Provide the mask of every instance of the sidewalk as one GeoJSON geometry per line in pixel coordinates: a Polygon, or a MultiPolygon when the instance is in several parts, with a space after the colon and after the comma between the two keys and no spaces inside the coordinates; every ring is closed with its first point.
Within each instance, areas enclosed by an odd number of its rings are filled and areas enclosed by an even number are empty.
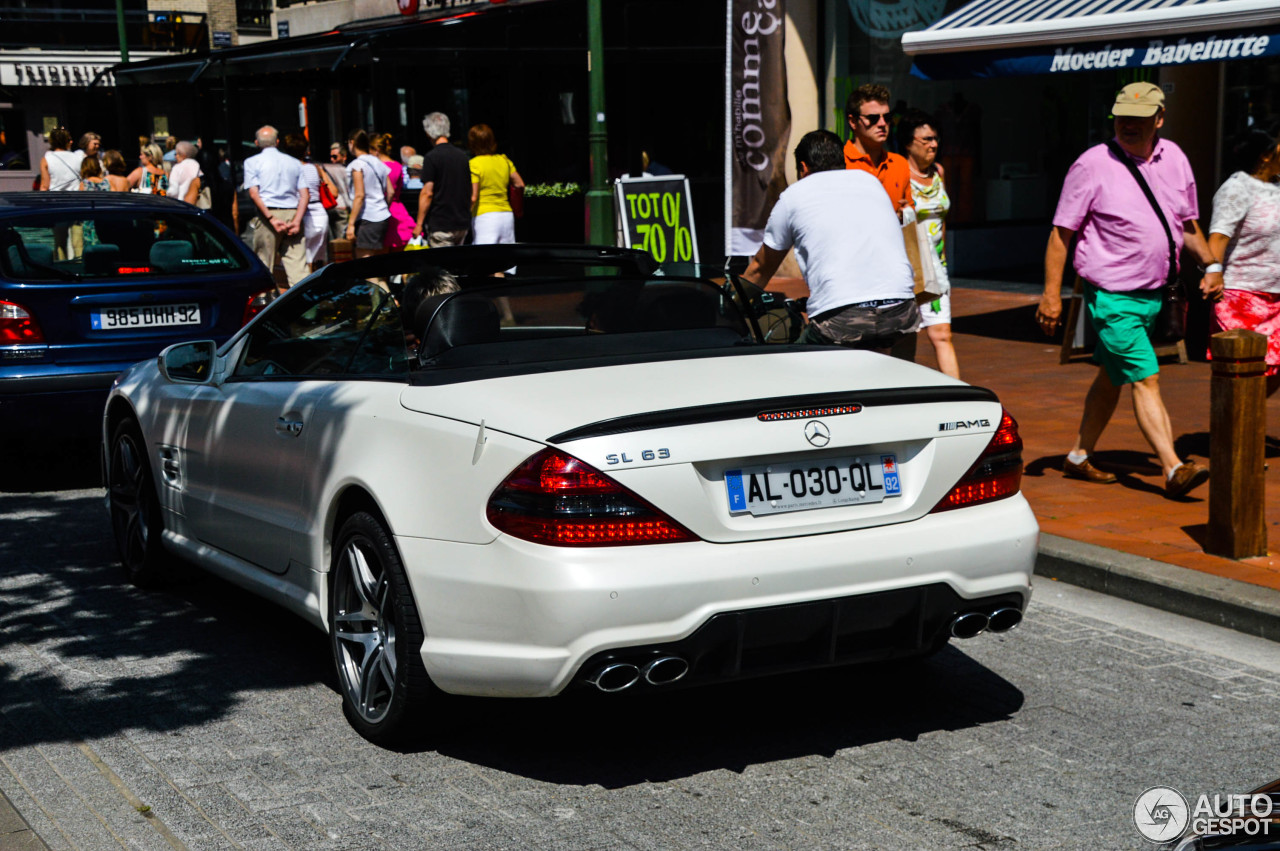
{"type": "MultiPolygon", "coordinates": [[[[1025,471],[1021,487],[1037,516],[1042,533],[1036,573],[1280,642],[1280,439],[1268,437],[1267,457],[1274,460],[1265,477],[1270,550],[1267,556],[1237,561],[1204,553],[1208,515],[1208,483],[1178,501],[1163,498],[1163,475],[1133,416],[1130,393],[1126,390],[1092,460],[1121,479],[1114,485],[1096,485],[1062,477],[1062,463],[1077,434],[1085,395],[1097,369],[1089,361],[1059,365],[1059,343],[1044,336],[1034,323],[1039,287],[990,281],[953,281],[953,334],[963,381],[993,389],[1020,425],[1025,471]]],[[[1208,463],[1210,365],[1194,361],[1161,366],[1161,388],[1180,456],[1208,463]]],[[[801,278],[775,278],[767,288],[795,298],[808,292],[801,278]]],[[[933,349],[922,333],[917,345],[917,362],[936,368],[933,349]]],[[[1280,424],[1280,397],[1268,402],[1269,421],[1280,424]]]]}
{"type": "MultiPolygon", "coordinates": [[[[1003,291],[957,287],[953,294],[953,331],[963,380],[994,390],[1019,424],[1024,446],[1023,490],[1039,520],[1043,536],[1037,572],[1280,641],[1280,485],[1280,460],[1271,460],[1266,477],[1267,518],[1272,553],[1240,562],[1203,553],[1208,515],[1208,484],[1179,500],[1164,499],[1161,471],[1135,422],[1128,390],[1123,394],[1115,416],[1100,442],[1092,461],[1120,477],[1120,483],[1100,486],[1062,477],[1061,464],[1077,433],[1084,397],[1097,368],[1086,362],[1058,365],[1058,344],[1042,336],[1033,321],[1038,295],[1012,286],[1003,291]]],[[[1210,365],[1194,362],[1161,366],[1161,388],[1181,456],[1208,463],[1210,365]]],[[[918,362],[934,366],[933,348],[922,336],[917,349],[918,362]]],[[[1280,421],[1280,395],[1267,404],[1272,424],[1280,421]]],[[[1268,459],[1280,457],[1280,441],[1268,438],[1268,459]]]]}

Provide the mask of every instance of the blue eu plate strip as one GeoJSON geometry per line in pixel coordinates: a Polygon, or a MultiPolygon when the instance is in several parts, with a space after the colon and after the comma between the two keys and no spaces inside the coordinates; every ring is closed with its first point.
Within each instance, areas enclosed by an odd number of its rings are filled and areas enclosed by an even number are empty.
{"type": "Polygon", "coordinates": [[[725,478],[728,494],[730,511],[739,511],[747,509],[747,502],[742,482],[742,475],[740,470],[726,471],[725,478]]]}

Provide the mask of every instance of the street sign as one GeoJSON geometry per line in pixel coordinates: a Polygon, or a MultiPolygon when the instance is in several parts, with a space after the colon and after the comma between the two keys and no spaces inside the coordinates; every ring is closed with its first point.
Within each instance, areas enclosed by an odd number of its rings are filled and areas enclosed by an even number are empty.
{"type": "Polygon", "coordinates": [[[290,22],[287,20],[277,20],[277,38],[288,38],[290,35],[290,22]]]}
{"type": "Polygon", "coordinates": [[[621,235],[624,247],[635,247],[650,253],[659,263],[674,262],[699,262],[697,242],[688,179],[683,175],[664,175],[655,177],[621,178],[615,182],[621,235]]]}

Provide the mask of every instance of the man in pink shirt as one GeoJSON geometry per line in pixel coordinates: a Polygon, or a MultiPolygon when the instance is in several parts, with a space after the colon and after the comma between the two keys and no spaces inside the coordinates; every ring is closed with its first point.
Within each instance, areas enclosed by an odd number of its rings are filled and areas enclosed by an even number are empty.
{"type": "Polygon", "coordinates": [[[1208,468],[1179,458],[1174,449],[1172,428],[1158,386],[1158,363],[1149,336],[1162,303],[1162,291],[1170,272],[1169,236],[1173,238],[1176,256],[1185,245],[1206,269],[1199,288],[1208,297],[1222,291],[1222,266],[1214,262],[1199,224],[1195,182],[1187,158],[1175,144],[1157,136],[1164,121],[1164,91],[1150,83],[1132,83],[1119,91],[1113,110],[1116,143],[1147,181],[1168,225],[1168,234],[1129,168],[1104,143],[1082,153],[1067,174],[1053,222],[1045,259],[1045,286],[1036,317],[1045,333],[1052,333],[1061,318],[1062,273],[1071,239],[1078,233],[1074,264],[1085,285],[1086,314],[1099,338],[1093,359],[1102,366],[1088,393],[1077,439],[1063,466],[1065,476],[1097,483],[1115,483],[1117,477],[1090,464],[1089,457],[1115,410],[1122,386],[1131,384],[1135,418],[1163,468],[1165,496],[1180,497],[1209,478],[1208,468]]]}

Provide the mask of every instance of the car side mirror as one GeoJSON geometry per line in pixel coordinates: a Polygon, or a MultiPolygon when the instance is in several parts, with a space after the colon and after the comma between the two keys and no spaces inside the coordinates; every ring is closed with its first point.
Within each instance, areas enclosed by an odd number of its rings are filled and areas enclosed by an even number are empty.
{"type": "Polygon", "coordinates": [[[207,383],[213,379],[217,344],[211,340],[206,340],[172,345],[163,350],[158,357],[158,368],[165,379],[172,382],[207,383]]]}

